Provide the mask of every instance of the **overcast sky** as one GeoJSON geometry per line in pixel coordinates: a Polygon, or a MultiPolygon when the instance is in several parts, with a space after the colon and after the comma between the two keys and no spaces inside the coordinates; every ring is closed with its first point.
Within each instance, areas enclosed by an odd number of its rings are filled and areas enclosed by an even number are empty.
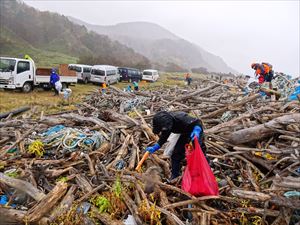
{"type": "Polygon", "coordinates": [[[254,74],[249,65],[253,62],[267,61],[273,65],[275,71],[281,71],[295,76],[299,76],[299,63],[300,59],[299,54],[299,29],[300,25],[299,6],[299,1],[213,1],[72,1],[54,0],[50,1],[40,0],[24,0],[25,3],[41,10],[47,10],[60,13],[67,16],[71,16],[92,24],[106,25],[110,25],[123,22],[144,21],[151,22],[158,24],[169,30],[178,36],[197,44],[203,48],[223,58],[227,64],[240,72],[247,74],[254,74]]]}

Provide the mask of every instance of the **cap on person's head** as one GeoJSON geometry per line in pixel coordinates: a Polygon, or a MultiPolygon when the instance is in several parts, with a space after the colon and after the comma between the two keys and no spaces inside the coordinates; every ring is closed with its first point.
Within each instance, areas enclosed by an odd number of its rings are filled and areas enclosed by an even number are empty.
{"type": "Polygon", "coordinates": [[[258,63],[252,63],[251,66],[252,69],[256,69],[256,68],[258,65],[258,63]]]}
{"type": "Polygon", "coordinates": [[[161,112],[156,113],[153,118],[153,133],[155,134],[159,134],[162,130],[167,129],[171,129],[172,123],[172,117],[169,112],[165,111],[161,111],[161,112]]]}

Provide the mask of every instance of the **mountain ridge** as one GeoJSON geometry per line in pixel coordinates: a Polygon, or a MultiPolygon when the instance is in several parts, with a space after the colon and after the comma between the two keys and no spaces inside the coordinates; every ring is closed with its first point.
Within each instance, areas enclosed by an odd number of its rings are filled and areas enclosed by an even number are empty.
{"type": "Polygon", "coordinates": [[[165,64],[170,63],[174,63],[184,68],[189,69],[200,67],[204,67],[213,72],[236,73],[238,72],[227,65],[221,57],[213,54],[205,50],[201,47],[182,38],[162,27],[154,23],[141,21],[133,22],[121,23],[113,25],[96,25],[87,23],[77,18],[72,17],[68,17],[71,21],[84,26],[89,30],[109,36],[111,39],[116,40],[139,53],[145,56],[155,63],[161,63],[165,64]],[[148,33],[145,32],[147,29],[148,33]],[[159,30],[159,32],[155,31],[159,30]]]}
{"type": "MultiPolygon", "coordinates": [[[[9,1],[0,1],[1,12],[0,19],[1,23],[0,42],[0,49],[1,55],[8,55],[12,57],[20,57],[31,52],[38,55],[42,52],[43,59],[37,57],[34,55],[30,56],[37,61],[41,61],[45,62],[49,61],[53,62],[52,55],[59,55],[60,59],[64,57],[71,59],[72,63],[76,60],[86,59],[86,61],[93,58],[93,62],[99,64],[113,64],[123,66],[129,66],[141,68],[148,67],[151,63],[146,57],[136,52],[132,49],[114,40],[111,40],[108,36],[98,34],[92,31],[88,31],[85,27],[72,22],[65,16],[46,11],[40,11],[19,1],[13,0],[9,1]]],[[[70,60],[62,60],[62,63],[68,63],[70,60]]],[[[59,65],[59,62],[54,63],[59,65]]]]}

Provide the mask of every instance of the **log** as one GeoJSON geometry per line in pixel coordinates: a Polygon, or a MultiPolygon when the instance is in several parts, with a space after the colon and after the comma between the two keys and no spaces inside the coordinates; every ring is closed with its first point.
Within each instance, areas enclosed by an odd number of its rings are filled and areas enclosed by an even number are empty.
{"type": "Polygon", "coordinates": [[[5,184],[18,190],[23,192],[27,194],[37,201],[39,201],[45,197],[45,194],[28,182],[18,179],[17,179],[7,176],[1,172],[0,173],[0,182],[5,184]]]}
{"type": "Polygon", "coordinates": [[[1,113],[0,115],[0,119],[2,119],[8,117],[10,115],[12,115],[13,116],[29,110],[31,108],[28,106],[24,106],[26,107],[23,107],[16,109],[13,110],[5,113],[1,113]]]}
{"type": "Polygon", "coordinates": [[[248,118],[250,118],[254,113],[258,113],[266,111],[273,111],[276,109],[269,107],[261,107],[261,108],[254,110],[251,113],[247,112],[229,121],[222,123],[219,124],[209,129],[205,130],[205,133],[208,134],[219,132],[224,128],[229,127],[233,127],[242,120],[248,118]]]}
{"type": "Polygon", "coordinates": [[[213,85],[203,88],[189,94],[187,94],[183,96],[178,97],[173,100],[167,104],[167,106],[173,104],[175,102],[179,102],[190,98],[194,96],[199,95],[202,93],[207,92],[209,90],[215,89],[214,88],[219,86],[221,84],[213,84],[213,85]]]}
{"type": "Polygon", "coordinates": [[[237,208],[236,210],[239,212],[243,212],[249,214],[256,214],[270,216],[275,217],[279,216],[279,211],[275,210],[268,209],[264,209],[252,207],[248,207],[246,208],[237,208]]]}
{"type": "Polygon", "coordinates": [[[83,176],[85,175],[80,174],[76,174],[76,182],[80,188],[83,192],[84,193],[88,193],[92,191],[93,189],[91,185],[88,180],[83,176]]]}
{"type": "Polygon", "coordinates": [[[243,98],[242,100],[238,102],[228,106],[226,106],[220,109],[206,115],[201,118],[211,118],[216,116],[230,109],[235,108],[242,106],[247,103],[252,101],[258,98],[259,96],[260,98],[260,94],[255,94],[255,95],[243,98]]]}
{"type": "Polygon", "coordinates": [[[39,221],[42,217],[48,213],[64,195],[66,193],[67,187],[67,183],[63,182],[58,182],[56,186],[42,199],[33,207],[28,211],[26,215],[26,219],[30,222],[34,223],[39,221]]]}
{"type": "Polygon", "coordinates": [[[300,123],[300,113],[295,113],[293,114],[280,117],[279,117],[264,124],[263,124],[248,128],[233,132],[228,138],[231,143],[236,144],[241,144],[259,140],[269,137],[273,135],[278,132],[275,130],[271,128],[276,127],[282,127],[282,124],[289,124],[293,123],[298,124],[300,123]]]}
{"type": "Polygon", "coordinates": [[[137,225],[141,225],[143,224],[142,221],[139,216],[138,209],[134,202],[127,193],[123,190],[122,193],[123,199],[124,197],[124,202],[127,206],[129,209],[131,213],[134,217],[137,223],[137,225]]]}
{"type": "Polygon", "coordinates": [[[248,191],[237,189],[234,189],[230,190],[230,192],[232,195],[236,197],[249,199],[258,201],[263,202],[267,201],[271,199],[271,196],[260,192],[248,191]]]}
{"type": "Polygon", "coordinates": [[[282,178],[278,176],[276,176],[273,183],[274,183],[275,186],[291,189],[300,189],[300,177],[296,178],[298,177],[292,177],[290,176],[286,177],[282,177],[282,178]]]}
{"type": "Polygon", "coordinates": [[[211,199],[219,199],[219,196],[202,196],[204,197],[199,197],[194,199],[178,202],[168,205],[167,205],[163,207],[167,209],[172,208],[174,208],[184,206],[190,204],[195,204],[199,203],[199,204],[204,201],[211,199]]]}
{"type": "Polygon", "coordinates": [[[76,186],[74,185],[72,185],[69,189],[67,193],[64,197],[59,205],[54,209],[49,217],[49,220],[52,222],[56,220],[59,217],[68,211],[71,207],[73,203],[75,197],[74,194],[75,189],[76,191],[76,186]]]}
{"type": "Polygon", "coordinates": [[[90,122],[95,124],[104,129],[109,130],[107,131],[111,132],[107,123],[106,122],[94,117],[86,117],[78,115],[73,113],[68,113],[70,114],[63,114],[58,117],[63,118],[70,120],[70,119],[73,120],[81,122],[90,122]]]}
{"type": "Polygon", "coordinates": [[[116,157],[106,168],[108,169],[115,165],[115,163],[119,161],[121,159],[126,155],[127,155],[128,149],[128,145],[130,141],[131,137],[131,135],[127,135],[121,147],[118,151],[118,153],[116,157]]]}
{"type": "Polygon", "coordinates": [[[17,210],[3,207],[4,206],[0,206],[0,225],[17,225],[24,224],[24,218],[26,214],[26,211],[17,210]]]}
{"type": "Polygon", "coordinates": [[[32,128],[25,132],[23,136],[22,136],[18,139],[8,148],[7,149],[3,148],[0,151],[0,155],[1,157],[8,151],[14,148],[15,147],[22,141],[35,129],[37,125],[34,125],[32,128]]]}
{"type": "Polygon", "coordinates": [[[137,148],[138,148],[135,143],[133,139],[133,137],[131,137],[131,141],[133,145],[131,152],[131,155],[129,161],[128,169],[130,170],[134,169],[137,156],[137,148]]]}
{"type": "Polygon", "coordinates": [[[109,152],[110,148],[111,150],[111,144],[109,142],[105,142],[99,147],[100,148],[96,150],[89,153],[89,156],[91,156],[95,154],[99,154],[104,155],[109,152]]]}

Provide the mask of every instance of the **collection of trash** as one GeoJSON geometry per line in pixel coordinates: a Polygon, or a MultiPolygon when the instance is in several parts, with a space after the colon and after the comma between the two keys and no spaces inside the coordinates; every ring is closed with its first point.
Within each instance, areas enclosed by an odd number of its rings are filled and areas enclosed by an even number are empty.
{"type": "Polygon", "coordinates": [[[225,84],[207,80],[194,80],[189,88],[174,86],[128,93],[112,86],[108,88],[105,94],[95,92],[88,96],[75,111],[29,117],[20,115],[0,120],[0,224],[101,224],[114,225],[125,224],[129,225],[156,224],[214,224],[300,224],[300,102],[297,96],[299,89],[298,81],[280,78],[273,84],[282,95],[277,101],[271,95],[263,98],[256,88],[245,95],[244,91],[233,83],[225,84]],[[201,119],[204,127],[207,155],[211,161],[210,165],[218,183],[219,196],[194,196],[189,193],[180,179],[170,185],[170,154],[179,135],[174,134],[169,139],[169,143],[156,153],[151,155],[143,164],[140,171],[135,170],[144,153],[144,149],[157,141],[157,136],[152,133],[151,122],[154,114],[162,109],[172,111],[184,111],[201,119]]]}

